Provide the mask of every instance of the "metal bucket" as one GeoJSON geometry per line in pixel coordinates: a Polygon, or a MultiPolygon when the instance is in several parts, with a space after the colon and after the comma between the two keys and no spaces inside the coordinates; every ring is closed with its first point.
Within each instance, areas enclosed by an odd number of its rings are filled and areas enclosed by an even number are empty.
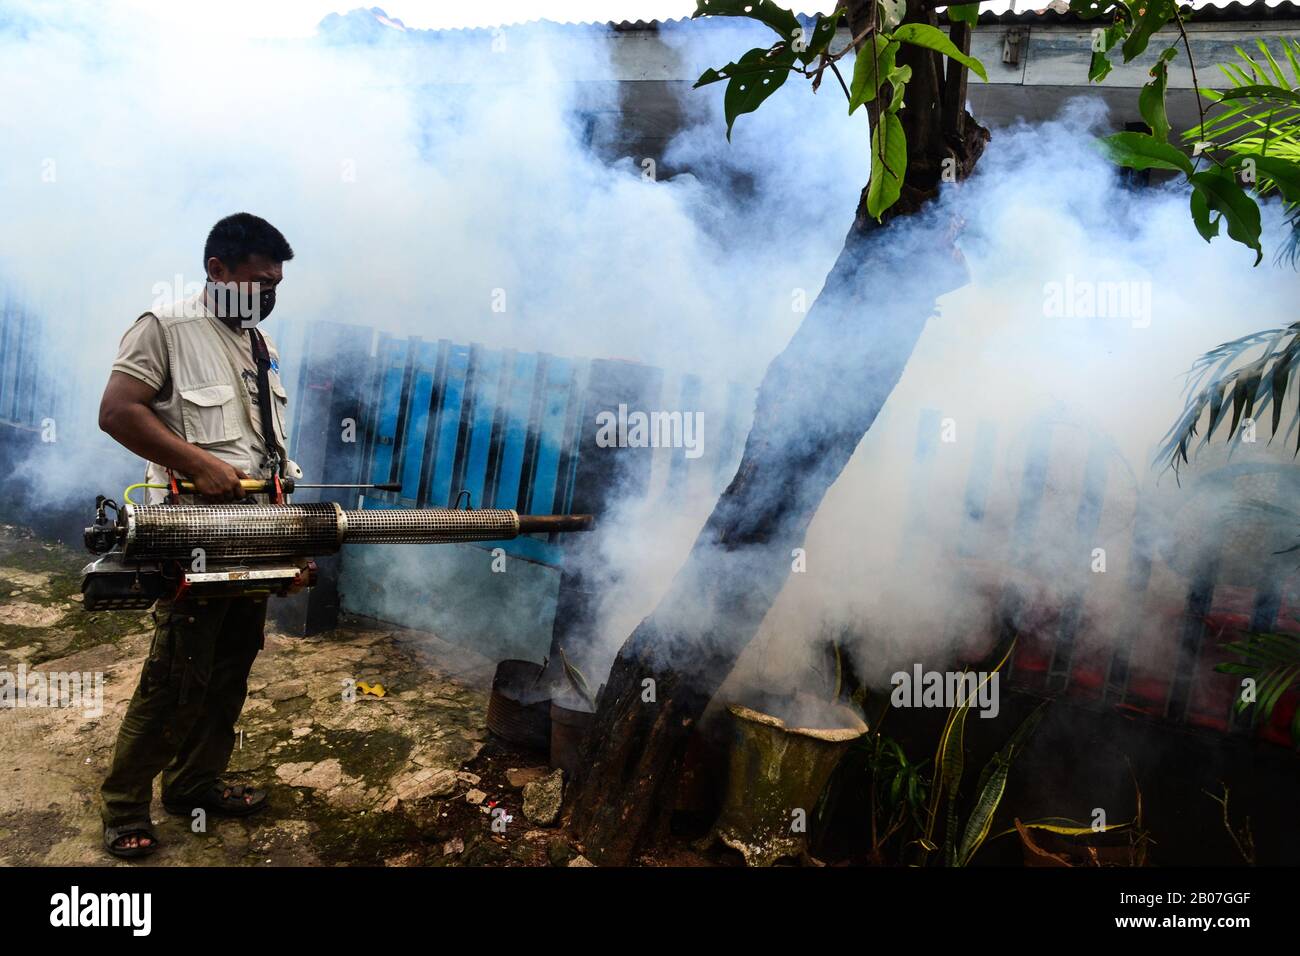
{"type": "Polygon", "coordinates": [[[541,680],[543,666],[530,661],[509,659],[499,663],[494,676],[489,702],[486,721],[488,730],[506,743],[517,747],[544,752],[550,747],[551,727],[550,692],[546,683],[541,680]]]}
{"type": "Polygon", "coordinates": [[[564,770],[566,781],[574,779],[580,766],[580,751],[583,740],[594,720],[595,715],[593,711],[574,709],[563,705],[553,699],[550,703],[550,766],[564,770]]]}

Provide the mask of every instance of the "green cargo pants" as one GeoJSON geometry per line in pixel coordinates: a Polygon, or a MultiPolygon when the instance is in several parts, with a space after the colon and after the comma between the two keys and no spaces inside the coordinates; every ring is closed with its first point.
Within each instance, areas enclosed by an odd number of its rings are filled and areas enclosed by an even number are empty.
{"type": "Polygon", "coordinates": [[[254,660],[264,644],[266,599],[227,598],[198,601],[159,602],[154,613],[155,628],[150,651],[118,734],[111,769],[101,788],[103,821],[110,827],[149,818],[154,778],[161,772],[163,801],[179,801],[216,783],[227,766],[235,741],[235,726],[247,695],[247,680],[254,660]]]}

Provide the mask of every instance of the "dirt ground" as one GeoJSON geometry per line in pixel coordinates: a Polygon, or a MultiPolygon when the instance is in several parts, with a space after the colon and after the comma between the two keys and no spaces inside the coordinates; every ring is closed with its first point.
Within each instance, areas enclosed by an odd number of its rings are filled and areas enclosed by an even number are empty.
{"type": "Polygon", "coordinates": [[[525,817],[519,783],[542,774],[544,759],[510,752],[489,741],[484,725],[492,662],[429,634],[362,620],[348,620],[335,631],[304,640],[268,630],[266,646],[253,668],[249,695],[238,728],[242,735],[226,779],[268,787],[270,809],[248,820],[209,820],[207,833],[191,833],[190,820],[167,815],[155,795],[153,814],[163,848],[142,863],[129,864],[109,858],[102,848],[97,792],[111,758],[115,736],[148,649],[152,625],[147,612],[84,613],[80,607],[79,572],[87,557],[67,547],[46,543],[16,528],[0,526],[0,671],[103,672],[103,714],[91,716],[82,708],[0,707],[0,861],[4,865],[584,865],[576,849],[555,829],[532,826],[525,817]],[[358,693],[354,702],[344,701],[344,683],[349,680],[385,688],[382,699],[358,693]]]}

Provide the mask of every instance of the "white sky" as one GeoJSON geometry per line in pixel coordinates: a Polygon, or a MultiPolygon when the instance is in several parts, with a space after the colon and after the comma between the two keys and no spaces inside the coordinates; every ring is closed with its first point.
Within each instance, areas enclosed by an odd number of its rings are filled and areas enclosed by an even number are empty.
{"type": "MultiPolygon", "coordinates": [[[[182,27],[257,37],[309,36],[325,14],[375,5],[410,27],[439,29],[504,25],[544,19],[560,22],[594,22],[632,20],[672,19],[691,15],[696,7],[695,0],[349,0],[273,0],[221,0],[215,4],[196,0],[116,0],[133,13],[182,27]]],[[[794,6],[798,12],[813,13],[833,9],[834,0],[807,0],[794,6]]],[[[982,11],[1000,11],[1009,8],[1011,0],[995,0],[981,4],[982,11]]],[[[1016,0],[1017,9],[1045,7],[1048,0],[1016,0]]],[[[1207,0],[1195,0],[1194,6],[1204,6],[1207,0]]],[[[1271,7],[1283,0],[1268,0],[1271,7]]]]}

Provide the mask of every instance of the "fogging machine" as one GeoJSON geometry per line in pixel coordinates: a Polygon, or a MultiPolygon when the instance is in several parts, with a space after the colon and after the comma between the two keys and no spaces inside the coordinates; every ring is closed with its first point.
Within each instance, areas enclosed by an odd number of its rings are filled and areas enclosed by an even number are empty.
{"type": "MultiPolygon", "coordinates": [[[[160,599],[285,595],[315,583],[314,557],[337,553],[345,543],[445,543],[508,540],[523,535],[589,531],[594,526],[592,515],[522,515],[513,510],[456,508],[347,510],[332,502],[297,504],[272,503],[120,505],[102,495],[97,497],[95,521],[84,530],[86,547],[99,557],[83,569],[82,588],[84,610],[144,610],[160,599]]],[[[247,492],[269,491],[268,482],[248,478],[243,485],[247,492]]],[[[372,487],[396,491],[394,486],[313,486],[297,483],[297,487],[372,487]]],[[[280,479],[285,494],[293,490],[292,480],[280,479]]],[[[186,483],[178,483],[178,492],[192,493],[186,483]]]]}

